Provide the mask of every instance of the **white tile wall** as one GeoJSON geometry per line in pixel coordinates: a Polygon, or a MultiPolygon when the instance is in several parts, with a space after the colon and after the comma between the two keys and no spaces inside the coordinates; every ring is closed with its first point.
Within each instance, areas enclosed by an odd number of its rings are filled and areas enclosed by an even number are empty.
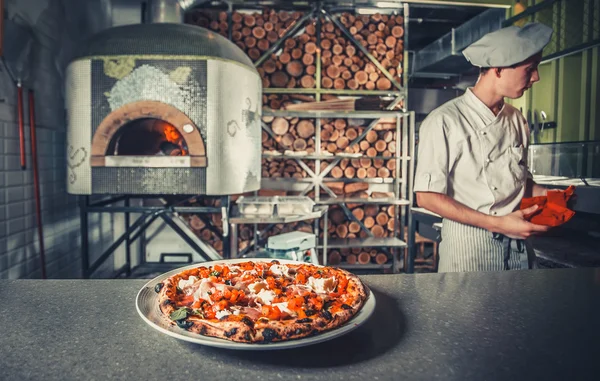
{"type": "MultiPolygon", "coordinates": [[[[27,85],[35,90],[35,99],[40,188],[47,275],[51,278],[75,278],[81,276],[81,259],[79,211],[76,197],[66,194],[65,126],[64,119],[62,69],[60,63],[67,51],[72,50],[74,42],[84,36],[89,23],[84,22],[75,12],[85,12],[88,2],[76,0],[49,0],[45,1],[29,1],[28,7],[21,2],[5,2],[7,18],[18,14],[21,18],[32,22],[37,39],[31,59],[31,80],[27,85]]],[[[39,247],[34,196],[28,121],[27,92],[24,92],[27,163],[27,170],[20,169],[16,97],[16,86],[0,63],[0,278],[41,278],[39,247]]],[[[113,241],[112,217],[95,215],[90,217],[90,264],[113,241]]],[[[107,261],[107,267],[112,267],[112,261],[107,261]]],[[[6,34],[5,39],[12,38],[6,34]]]]}

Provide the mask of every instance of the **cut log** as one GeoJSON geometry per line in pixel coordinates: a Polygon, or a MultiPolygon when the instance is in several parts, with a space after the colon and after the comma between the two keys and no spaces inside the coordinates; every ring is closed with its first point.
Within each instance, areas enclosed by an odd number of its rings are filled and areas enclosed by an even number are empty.
{"type": "Polygon", "coordinates": [[[347,82],[347,87],[350,89],[354,90],[358,89],[359,86],[356,80],[354,79],[349,79],[347,82]]]}
{"type": "Polygon", "coordinates": [[[358,168],[356,172],[356,177],[362,179],[367,177],[367,170],[364,168],[358,168]]]}
{"type": "Polygon", "coordinates": [[[356,192],[365,191],[369,189],[369,184],[364,182],[358,182],[354,183],[349,183],[344,186],[344,193],[348,194],[356,192]]]}
{"type": "Polygon", "coordinates": [[[331,65],[326,70],[326,72],[327,76],[333,79],[338,78],[340,74],[339,68],[337,66],[331,65]]]}
{"type": "Polygon", "coordinates": [[[360,225],[356,222],[350,222],[349,226],[348,224],[348,229],[350,233],[355,234],[359,232],[360,232],[360,225]]]}
{"type": "Polygon", "coordinates": [[[278,72],[273,73],[271,77],[271,83],[275,86],[273,87],[282,88],[286,86],[289,80],[289,79],[288,75],[284,72],[280,71],[276,71],[278,72]]]}
{"type": "Polygon", "coordinates": [[[253,48],[248,51],[248,56],[254,61],[261,57],[259,56],[261,55],[260,50],[256,48],[253,48]]]}
{"type": "Polygon", "coordinates": [[[373,217],[369,216],[364,219],[363,223],[366,228],[370,229],[375,225],[375,221],[373,217]]]}
{"type": "Polygon", "coordinates": [[[377,176],[377,169],[373,167],[371,167],[367,169],[367,178],[376,178],[377,176]]]}
{"type": "Polygon", "coordinates": [[[189,223],[192,228],[193,229],[197,231],[203,230],[202,229],[206,226],[204,222],[196,215],[192,215],[190,219],[189,218],[189,223]]]}
{"type": "Polygon", "coordinates": [[[384,237],[385,231],[383,227],[379,225],[374,225],[371,229],[371,231],[375,237],[379,238],[384,237]]]}
{"type": "Polygon", "coordinates": [[[378,159],[373,159],[373,166],[376,168],[380,168],[384,166],[384,160],[382,159],[376,158],[378,159]]]}
{"type": "Polygon", "coordinates": [[[339,148],[343,150],[344,149],[349,146],[349,142],[348,138],[344,137],[340,137],[336,142],[336,143],[338,147],[339,148]]]}
{"type": "Polygon", "coordinates": [[[354,78],[359,85],[363,85],[367,83],[368,81],[368,75],[366,72],[362,71],[358,71],[357,73],[356,71],[354,78]]]}
{"type": "Polygon", "coordinates": [[[388,221],[389,221],[389,217],[386,213],[382,212],[381,212],[377,214],[376,219],[377,224],[382,226],[386,226],[388,221]]]}
{"type": "Polygon", "coordinates": [[[294,141],[295,140],[293,135],[289,133],[288,133],[282,136],[281,143],[284,147],[291,147],[294,141]]]}
{"type": "Polygon", "coordinates": [[[362,221],[364,217],[364,210],[361,208],[356,208],[352,210],[352,214],[360,221],[362,221]]]}
{"type": "Polygon", "coordinates": [[[304,54],[304,55],[302,58],[302,63],[307,66],[313,64],[314,62],[314,55],[308,54],[304,54]]]}
{"type": "Polygon", "coordinates": [[[336,227],[336,234],[337,234],[339,238],[346,238],[348,233],[348,228],[345,224],[341,224],[336,227]]]}
{"type": "Polygon", "coordinates": [[[329,253],[328,258],[328,264],[331,265],[337,265],[341,263],[342,258],[339,251],[333,251],[329,253]]]}
{"type": "Polygon", "coordinates": [[[366,154],[369,157],[373,157],[377,156],[377,150],[375,148],[371,147],[367,149],[366,154]]]}
{"type": "Polygon", "coordinates": [[[265,61],[262,67],[265,73],[270,74],[274,73],[277,69],[275,62],[272,60],[270,59],[265,61]]]}
{"type": "Polygon", "coordinates": [[[346,261],[349,265],[353,265],[356,264],[357,260],[357,255],[355,254],[351,254],[346,257],[346,261]]]}
{"type": "Polygon", "coordinates": [[[352,141],[357,138],[358,134],[356,130],[357,129],[352,128],[348,128],[346,131],[345,136],[351,141],[352,141]]]}
{"type": "Polygon", "coordinates": [[[400,38],[403,37],[404,33],[404,28],[398,25],[396,26],[394,26],[391,31],[392,36],[396,38],[400,38]]]}
{"type": "Polygon", "coordinates": [[[333,83],[333,85],[334,89],[341,90],[345,88],[346,86],[345,80],[342,78],[336,78],[333,83]]]}
{"type": "Polygon", "coordinates": [[[382,167],[377,170],[377,173],[378,177],[385,178],[390,177],[390,172],[386,167],[382,167]]]}
{"type": "Polygon", "coordinates": [[[307,147],[307,145],[306,140],[299,138],[295,139],[293,145],[294,150],[299,151],[304,151],[307,147]]]}
{"type": "Polygon", "coordinates": [[[290,76],[294,77],[298,77],[302,75],[304,70],[304,66],[303,66],[302,62],[295,60],[289,62],[286,66],[286,71],[290,76]]]}
{"type": "Polygon", "coordinates": [[[372,130],[368,131],[370,132],[367,132],[365,139],[368,143],[375,143],[378,139],[378,135],[376,131],[372,130]]]}
{"type": "Polygon", "coordinates": [[[306,139],[311,137],[313,136],[315,132],[315,128],[313,123],[309,120],[301,120],[296,126],[296,131],[299,137],[306,139]]]}
{"type": "Polygon", "coordinates": [[[388,232],[389,231],[394,231],[395,223],[394,224],[394,219],[389,219],[387,225],[388,232]]]}
{"type": "Polygon", "coordinates": [[[281,117],[276,117],[271,124],[271,128],[274,133],[281,136],[286,134],[288,131],[289,127],[289,123],[285,118],[281,117]]]}
{"type": "Polygon", "coordinates": [[[328,182],[327,181],[326,186],[330,189],[337,195],[341,195],[344,193],[343,190],[345,184],[342,182],[328,182]]]}
{"type": "Polygon", "coordinates": [[[375,262],[380,265],[382,265],[386,263],[388,258],[387,259],[387,255],[382,253],[378,253],[375,258],[375,262]]]}
{"type": "Polygon", "coordinates": [[[315,84],[315,80],[313,76],[311,75],[306,75],[301,78],[300,83],[303,88],[314,88],[315,84]]]}
{"type": "Polygon", "coordinates": [[[331,221],[334,225],[338,225],[344,222],[345,218],[345,216],[342,210],[338,208],[339,209],[332,209],[330,212],[329,216],[331,221]]]}
{"type": "Polygon", "coordinates": [[[390,80],[384,77],[380,78],[379,78],[376,83],[376,86],[378,90],[388,90],[391,88],[391,84],[390,80]]]}
{"type": "Polygon", "coordinates": [[[388,205],[387,212],[388,216],[392,217],[392,219],[394,218],[395,214],[395,207],[394,205],[390,205],[389,207],[388,205]]]}
{"type": "Polygon", "coordinates": [[[316,44],[312,42],[307,42],[304,47],[304,51],[309,54],[314,54],[316,51],[316,44]]]}
{"type": "Polygon", "coordinates": [[[396,168],[396,161],[392,159],[391,159],[387,161],[386,166],[386,167],[390,172],[394,172],[396,168]]]}
{"type": "Polygon", "coordinates": [[[327,77],[323,77],[322,79],[322,83],[321,83],[323,88],[327,88],[329,89],[333,87],[333,82],[331,78],[327,77]]]}
{"type": "Polygon", "coordinates": [[[343,177],[343,173],[342,169],[337,166],[333,168],[330,173],[333,178],[339,178],[343,177]]]}
{"type": "Polygon", "coordinates": [[[359,264],[363,264],[364,265],[370,263],[371,258],[369,254],[370,253],[362,252],[363,253],[359,254],[358,259],[359,264]]]}
{"type": "Polygon", "coordinates": [[[375,142],[375,148],[378,152],[382,152],[386,150],[387,149],[387,145],[385,141],[383,140],[379,140],[375,142]]]}
{"type": "Polygon", "coordinates": [[[361,158],[360,160],[360,164],[362,168],[367,168],[371,167],[372,163],[372,160],[367,158],[361,158]]]}

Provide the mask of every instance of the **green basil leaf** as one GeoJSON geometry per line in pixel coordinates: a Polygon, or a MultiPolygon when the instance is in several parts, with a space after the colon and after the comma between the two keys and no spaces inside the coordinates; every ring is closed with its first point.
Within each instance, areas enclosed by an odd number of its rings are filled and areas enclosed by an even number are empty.
{"type": "Polygon", "coordinates": [[[180,320],[186,318],[188,314],[188,309],[185,307],[181,307],[183,308],[180,308],[170,314],[170,318],[173,320],[180,320]]]}
{"type": "Polygon", "coordinates": [[[213,276],[217,277],[221,275],[221,273],[217,271],[213,271],[209,274],[212,276],[213,276]]]}

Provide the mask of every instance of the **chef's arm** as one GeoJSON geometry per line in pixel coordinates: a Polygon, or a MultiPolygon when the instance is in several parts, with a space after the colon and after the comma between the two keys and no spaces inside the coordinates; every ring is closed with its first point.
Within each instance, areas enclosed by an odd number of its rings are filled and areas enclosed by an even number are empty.
{"type": "Polygon", "coordinates": [[[482,228],[489,231],[503,234],[512,238],[523,239],[535,234],[543,233],[549,229],[549,227],[533,224],[525,220],[524,216],[537,210],[537,204],[525,210],[519,210],[505,216],[491,216],[472,209],[444,194],[433,192],[416,192],[416,197],[418,205],[443,217],[457,222],[482,228]]]}
{"type": "Polygon", "coordinates": [[[416,199],[419,206],[437,214],[443,217],[460,223],[477,226],[489,230],[493,230],[493,217],[475,210],[467,206],[444,194],[432,192],[416,192],[416,199]]]}
{"type": "Polygon", "coordinates": [[[525,196],[523,197],[531,197],[546,196],[547,194],[548,189],[540,185],[535,183],[533,179],[529,178],[527,180],[525,196]]]}

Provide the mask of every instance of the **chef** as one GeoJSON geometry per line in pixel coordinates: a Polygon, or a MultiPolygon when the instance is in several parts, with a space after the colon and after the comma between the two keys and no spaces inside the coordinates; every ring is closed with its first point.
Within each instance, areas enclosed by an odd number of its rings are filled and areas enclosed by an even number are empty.
{"type": "Polygon", "coordinates": [[[442,216],[443,220],[439,250],[439,272],[493,271],[535,268],[535,255],[532,248],[523,241],[530,236],[546,232],[548,227],[529,223],[524,216],[535,211],[536,206],[522,211],[518,208],[523,197],[546,195],[547,190],[534,182],[527,166],[527,152],[530,134],[527,122],[519,110],[504,102],[504,98],[517,99],[539,79],[538,68],[544,47],[550,41],[552,29],[540,23],[531,23],[522,27],[510,26],[488,34],[465,49],[463,54],[470,63],[480,68],[480,75],[476,84],[461,96],[444,104],[430,113],[420,126],[417,164],[414,185],[418,205],[442,216]]]}

